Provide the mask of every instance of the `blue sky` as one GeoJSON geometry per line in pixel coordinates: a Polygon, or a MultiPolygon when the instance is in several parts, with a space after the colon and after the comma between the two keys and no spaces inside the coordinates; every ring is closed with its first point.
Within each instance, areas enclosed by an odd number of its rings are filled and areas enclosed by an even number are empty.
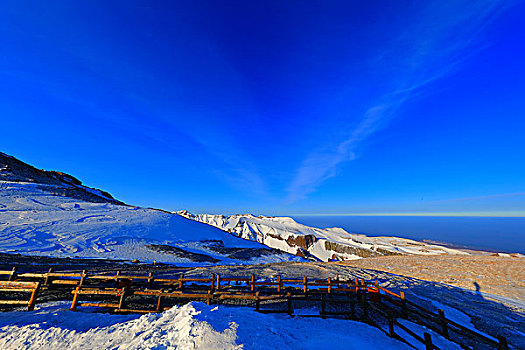
{"type": "Polygon", "coordinates": [[[391,2],[307,1],[223,2],[209,1],[151,2],[130,0],[77,2],[3,2],[0,14],[0,114],[1,150],[40,168],[62,170],[131,204],[197,212],[222,213],[252,212],[257,214],[456,213],[479,215],[525,215],[525,30],[525,2],[515,1],[401,1],[391,2]]]}

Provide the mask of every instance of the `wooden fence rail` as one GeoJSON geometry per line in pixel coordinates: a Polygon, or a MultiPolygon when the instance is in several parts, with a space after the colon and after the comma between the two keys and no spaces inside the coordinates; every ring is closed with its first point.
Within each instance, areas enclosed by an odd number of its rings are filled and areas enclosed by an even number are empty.
{"type": "Polygon", "coordinates": [[[232,300],[253,302],[257,311],[265,313],[281,313],[294,314],[293,304],[298,301],[321,302],[319,315],[306,315],[325,318],[329,316],[356,316],[356,305],[359,305],[363,320],[379,328],[389,335],[408,343],[394,331],[397,326],[418,341],[425,345],[426,349],[436,349],[429,334],[418,335],[399,322],[396,318],[406,318],[410,315],[420,315],[420,322],[450,340],[450,331],[466,333],[477,340],[503,350],[509,349],[505,337],[499,337],[497,341],[446,318],[443,310],[434,313],[413,302],[406,299],[403,291],[396,293],[380,286],[378,281],[366,281],[355,278],[342,279],[338,277],[325,279],[287,278],[279,275],[269,279],[260,280],[254,275],[247,277],[226,277],[216,274],[206,278],[200,277],[187,277],[181,272],[174,278],[156,277],[151,273],[144,275],[124,274],[119,271],[109,274],[91,274],[85,270],[81,272],[54,272],[52,268],[46,273],[19,273],[16,267],[8,271],[0,271],[0,276],[7,276],[7,281],[0,281],[0,292],[31,292],[30,301],[12,300],[0,300],[0,304],[28,305],[28,310],[32,310],[37,300],[37,293],[39,289],[72,288],[73,299],[71,309],[76,311],[78,307],[99,307],[108,308],[115,312],[135,312],[139,313],[160,312],[166,309],[164,302],[168,299],[203,300],[208,303],[232,300]],[[131,298],[154,297],[156,301],[154,309],[145,309],[129,308],[126,302],[131,298]],[[281,301],[286,303],[286,309],[262,309],[262,303],[281,301]],[[370,311],[383,318],[388,326],[388,330],[384,330],[370,318],[370,311]],[[349,311],[328,311],[327,306],[338,303],[351,306],[349,311]],[[105,300],[96,302],[92,300],[80,300],[86,297],[114,298],[113,302],[105,300]],[[396,305],[401,309],[401,314],[386,305],[383,300],[396,305]],[[441,327],[431,327],[422,320],[430,318],[441,327]]]}
{"type": "Polygon", "coordinates": [[[0,304],[5,305],[27,305],[27,311],[33,311],[36,303],[37,294],[40,284],[39,282],[30,282],[8,281],[0,281],[0,292],[17,293],[30,293],[29,300],[9,299],[4,299],[0,300],[0,304]]]}

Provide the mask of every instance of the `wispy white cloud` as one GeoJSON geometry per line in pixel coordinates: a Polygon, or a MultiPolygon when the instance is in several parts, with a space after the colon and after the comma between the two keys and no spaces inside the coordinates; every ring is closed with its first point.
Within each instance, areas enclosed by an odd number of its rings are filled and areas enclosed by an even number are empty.
{"type": "Polygon", "coordinates": [[[290,203],[305,197],[313,191],[326,180],[336,175],[337,166],[341,163],[347,161],[351,161],[356,158],[355,151],[356,147],[381,127],[387,116],[392,114],[400,101],[398,103],[380,104],[369,108],[360,122],[350,133],[347,138],[342,141],[334,148],[325,149],[311,154],[302,164],[298,170],[293,181],[288,190],[290,203]]]}
{"type": "Polygon", "coordinates": [[[287,202],[291,203],[306,197],[328,179],[335,176],[339,165],[356,159],[359,146],[379,130],[387,126],[389,121],[404,103],[422,93],[428,93],[428,89],[432,83],[448,75],[462,62],[487,44],[478,41],[481,32],[497,15],[512,3],[499,0],[488,0],[476,2],[466,1],[429,2],[414,16],[415,20],[406,26],[405,30],[393,39],[390,48],[386,50],[375,60],[375,64],[390,67],[391,73],[384,79],[391,79],[393,84],[372,100],[371,105],[363,114],[358,123],[349,128],[346,135],[335,144],[318,149],[310,153],[298,168],[288,188],[287,202]],[[403,54],[398,54],[402,47],[403,54]]]}

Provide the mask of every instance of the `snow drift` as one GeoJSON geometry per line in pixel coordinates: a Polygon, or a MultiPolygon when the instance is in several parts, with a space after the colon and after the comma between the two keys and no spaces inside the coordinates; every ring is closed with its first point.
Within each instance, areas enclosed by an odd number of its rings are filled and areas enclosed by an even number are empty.
{"type": "Polygon", "coordinates": [[[193,302],[183,306],[175,307],[160,314],[134,315],[111,315],[96,313],[68,311],[68,302],[59,302],[42,305],[34,313],[10,312],[0,314],[0,349],[23,349],[32,348],[56,350],[65,349],[204,349],[343,349],[411,349],[407,345],[390,338],[379,330],[363,323],[346,320],[329,319],[293,318],[282,315],[264,315],[243,307],[210,306],[193,302]]]}

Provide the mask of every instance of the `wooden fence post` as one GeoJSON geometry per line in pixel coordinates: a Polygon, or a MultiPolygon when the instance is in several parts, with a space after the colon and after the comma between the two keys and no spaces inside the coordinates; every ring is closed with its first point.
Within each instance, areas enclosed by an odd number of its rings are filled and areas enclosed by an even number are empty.
{"type": "Polygon", "coordinates": [[[210,293],[212,293],[211,290],[208,290],[207,297],[206,296],[206,301],[207,305],[211,305],[212,294],[210,293]]]}
{"type": "Polygon", "coordinates": [[[277,292],[280,293],[281,293],[282,283],[281,279],[281,275],[278,275],[277,278],[277,284],[278,282],[277,288],[277,292]]]}
{"type": "Polygon", "coordinates": [[[255,290],[255,276],[253,273],[251,276],[251,292],[254,292],[255,290]]]}
{"type": "Polygon", "coordinates": [[[179,277],[179,290],[182,290],[183,288],[184,280],[183,282],[184,276],[184,275],[182,272],[179,277]]]}
{"type": "Polygon", "coordinates": [[[506,338],[504,336],[498,335],[498,350],[509,350],[508,344],[506,338]]]}
{"type": "Polygon", "coordinates": [[[307,277],[303,277],[303,292],[306,293],[308,292],[308,281],[307,277]]]}
{"type": "Polygon", "coordinates": [[[70,310],[72,311],[76,311],[77,306],[78,302],[79,295],[78,292],[80,289],[81,288],[77,286],[73,293],[74,294],[72,304],[70,310]]]}
{"type": "Polygon", "coordinates": [[[13,267],[12,271],[8,279],[8,281],[14,281],[16,279],[17,275],[17,267],[13,267]]]}
{"type": "Polygon", "coordinates": [[[444,310],[440,309],[439,308],[438,312],[441,325],[442,329],[442,334],[445,338],[449,339],[449,333],[448,329],[447,320],[445,316],[444,310]]]}
{"type": "Polygon", "coordinates": [[[159,294],[157,302],[156,311],[157,312],[161,312],[162,310],[162,296],[163,295],[159,294]]]}
{"type": "Polygon", "coordinates": [[[153,279],[153,274],[151,271],[148,275],[147,286],[147,288],[151,288],[152,287],[153,279]]]}
{"type": "Polygon", "coordinates": [[[28,302],[28,307],[27,311],[33,311],[36,303],[37,294],[40,287],[40,283],[38,282],[37,281],[37,286],[32,292],[29,303],[28,302]]]}
{"type": "Polygon", "coordinates": [[[328,285],[327,290],[330,295],[332,288],[331,281],[332,283],[332,281],[330,277],[327,278],[327,283],[328,285]]]}
{"type": "Polygon", "coordinates": [[[321,308],[321,315],[323,319],[326,319],[326,298],[327,294],[323,293],[321,303],[322,301],[321,308]]]}
{"type": "Polygon", "coordinates": [[[81,280],[80,278],[79,286],[83,286],[86,278],[87,278],[87,270],[83,270],[82,273],[81,280]]]}
{"type": "Polygon", "coordinates": [[[288,292],[287,295],[287,311],[288,315],[292,315],[293,311],[292,304],[292,297],[291,292],[288,292]]]}
{"type": "Polygon", "coordinates": [[[44,284],[45,286],[49,286],[51,284],[52,278],[50,275],[52,272],[53,274],[54,269],[52,268],[51,267],[48,271],[48,273],[45,278],[44,284]]]}
{"type": "Polygon", "coordinates": [[[428,350],[433,350],[434,348],[433,344],[432,343],[432,339],[430,334],[426,332],[424,334],[425,345],[425,349],[428,350]]]}
{"type": "Polygon", "coordinates": [[[119,285],[119,277],[121,273],[120,269],[119,271],[118,269],[115,275],[115,285],[118,289],[119,285]]]}
{"type": "Polygon", "coordinates": [[[216,277],[216,290],[219,291],[220,289],[221,278],[220,274],[217,274],[216,277]]]}
{"type": "Polygon", "coordinates": [[[128,287],[123,287],[121,293],[119,302],[118,309],[122,309],[125,308],[125,300],[128,289],[128,287]]]}
{"type": "Polygon", "coordinates": [[[400,296],[402,304],[402,316],[406,318],[408,314],[407,306],[405,296],[404,291],[400,291],[400,296]]]}
{"type": "Polygon", "coordinates": [[[394,337],[396,336],[395,331],[394,324],[394,320],[393,316],[389,315],[388,317],[389,335],[390,337],[394,337]]]}
{"type": "Polygon", "coordinates": [[[260,303],[259,292],[260,291],[256,292],[255,297],[256,305],[255,309],[256,311],[260,311],[260,303]]]}
{"type": "Polygon", "coordinates": [[[361,291],[360,298],[361,305],[363,309],[363,316],[365,320],[368,319],[368,313],[367,306],[366,295],[365,291],[361,291]]]}

